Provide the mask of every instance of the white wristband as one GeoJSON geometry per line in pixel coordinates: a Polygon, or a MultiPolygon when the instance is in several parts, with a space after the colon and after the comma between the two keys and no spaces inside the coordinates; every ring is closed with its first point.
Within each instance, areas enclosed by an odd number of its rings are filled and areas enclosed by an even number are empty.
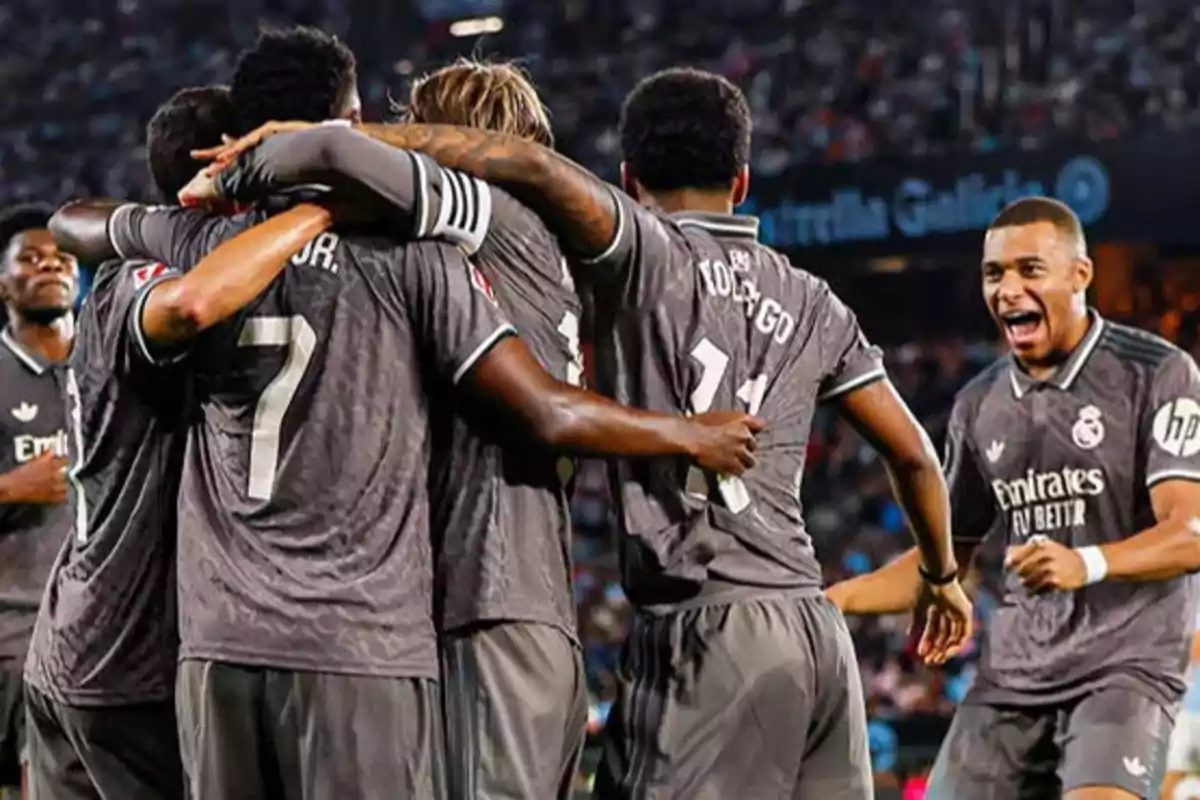
{"type": "Polygon", "coordinates": [[[1108,564],[1099,546],[1087,546],[1074,549],[1083,561],[1086,569],[1086,580],[1085,585],[1091,585],[1104,580],[1108,572],[1108,564]]]}

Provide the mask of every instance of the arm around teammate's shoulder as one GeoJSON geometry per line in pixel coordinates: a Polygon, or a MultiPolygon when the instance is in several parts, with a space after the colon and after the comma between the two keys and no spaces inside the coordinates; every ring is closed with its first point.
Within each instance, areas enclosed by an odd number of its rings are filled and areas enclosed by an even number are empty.
{"type": "Polygon", "coordinates": [[[444,166],[457,169],[504,188],[535,211],[570,252],[582,256],[602,255],[617,239],[621,213],[610,186],[592,173],[549,147],[511,135],[448,125],[407,124],[403,125],[362,125],[358,128],[372,137],[396,147],[425,153],[444,166]]]}
{"type": "Polygon", "coordinates": [[[180,343],[227,319],[254,300],[282,271],[291,258],[332,224],[332,217],[326,209],[310,204],[302,204],[267,220],[222,243],[187,273],[155,284],[140,307],[140,331],[148,342],[161,347],[180,343]]]}
{"type": "Polygon", "coordinates": [[[526,346],[517,337],[506,337],[478,359],[466,377],[471,388],[494,403],[536,439],[553,448],[581,454],[635,457],[678,456],[690,458],[706,469],[738,476],[754,465],[755,434],[764,428],[763,422],[740,412],[719,412],[688,418],[629,408],[608,399],[557,380],[547,373],[526,346]]]}
{"type": "Polygon", "coordinates": [[[123,203],[115,200],[88,199],[72,201],[61,208],[51,217],[48,226],[57,246],[74,255],[81,260],[93,263],[99,263],[119,257],[111,241],[108,228],[110,217],[123,203]]]}

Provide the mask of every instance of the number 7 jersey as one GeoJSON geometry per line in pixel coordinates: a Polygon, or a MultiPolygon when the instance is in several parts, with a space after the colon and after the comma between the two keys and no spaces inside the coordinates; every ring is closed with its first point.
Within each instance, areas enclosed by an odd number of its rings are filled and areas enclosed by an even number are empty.
{"type": "MultiPolygon", "coordinates": [[[[513,332],[478,274],[457,247],[437,242],[407,243],[327,232],[314,239],[243,313],[203,334],[188,354],[200,415],[191,425],[180,499],[180,555],[181,657],[309,671],[401,678],[436,678],[438,669],[433,607],[433,562],[427,482],[431,443],[428,392],[431,383],[458,382],[496,341],[513,332]]],[[[258,218],[224,220],[177,209],[153,212],[134,207],[115,213],[109,228],[118,249],[160,253],[171,264],[193,265],[216,244],[258,218]]]]}
{"type": "Polygon", "coordinates": [[[669,607],[696,597],[740,591],[738,587],[809,588],[822,585],[821,571],[804,524],[799,493],[812,419],[818,403],[885,377],[879,350],[866,343],[854,316],[822,280],[791,266],[786,258],[758,242],[756,218],[696,212],[662,215],[642,208],[615,190],[620,213],[617,235],[607,251],[581,267],[596,286],[597,312],[596,366],[599,389],[622,403],[667,413],[747,410],[765,419],[769,427],[759,437],[758,466],[740,479],[698,474],[677,460],[619,462],[612,472],[623,539],[623,568],[626,592],[638,605],[669,607]]]}

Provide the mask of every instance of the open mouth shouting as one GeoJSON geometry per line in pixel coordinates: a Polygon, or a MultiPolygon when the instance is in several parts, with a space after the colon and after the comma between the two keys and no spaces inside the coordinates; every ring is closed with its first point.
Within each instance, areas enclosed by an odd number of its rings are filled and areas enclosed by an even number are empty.
{"type": "Polygon", "coordinates": [[[1021,350],[1030,348],[1038,344],[1044,325],[1044,315],[1038,310],[1013,310],[1000,313],[1000,318],[1008,343],[1014,349],[1021,350]]]}

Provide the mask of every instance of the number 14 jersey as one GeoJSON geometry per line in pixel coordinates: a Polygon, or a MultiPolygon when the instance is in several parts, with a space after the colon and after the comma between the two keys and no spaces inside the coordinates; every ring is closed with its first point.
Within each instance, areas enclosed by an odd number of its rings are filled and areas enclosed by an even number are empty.
{"type": "Polygon", "coordinates": [[[729,585],[804,589],[822,586],[821,571],[803,521],[800,488],[812,418],[818,403],[885,378],[880,351],[867,343],[854,316],[823,281],[790,265],[789,260],[757,241],[758,220],[750,217],[690,212],[663,216],[642,208],[615,190],[620,210],[618,233],[607,251],[583,267],[596,285],[597,315],[596,368],[599,389],[623,403],[666,413],[747,410],[765,419],[770,427],[759,436],[758,466],[739,480],[709,475],[689,486],[687,465],[675,460],[621,462],[612,472],[622,534],[624,585],[632,601],[643,606],[670,606],[688,600],[703,589],[708,597],[729,585]]]}

